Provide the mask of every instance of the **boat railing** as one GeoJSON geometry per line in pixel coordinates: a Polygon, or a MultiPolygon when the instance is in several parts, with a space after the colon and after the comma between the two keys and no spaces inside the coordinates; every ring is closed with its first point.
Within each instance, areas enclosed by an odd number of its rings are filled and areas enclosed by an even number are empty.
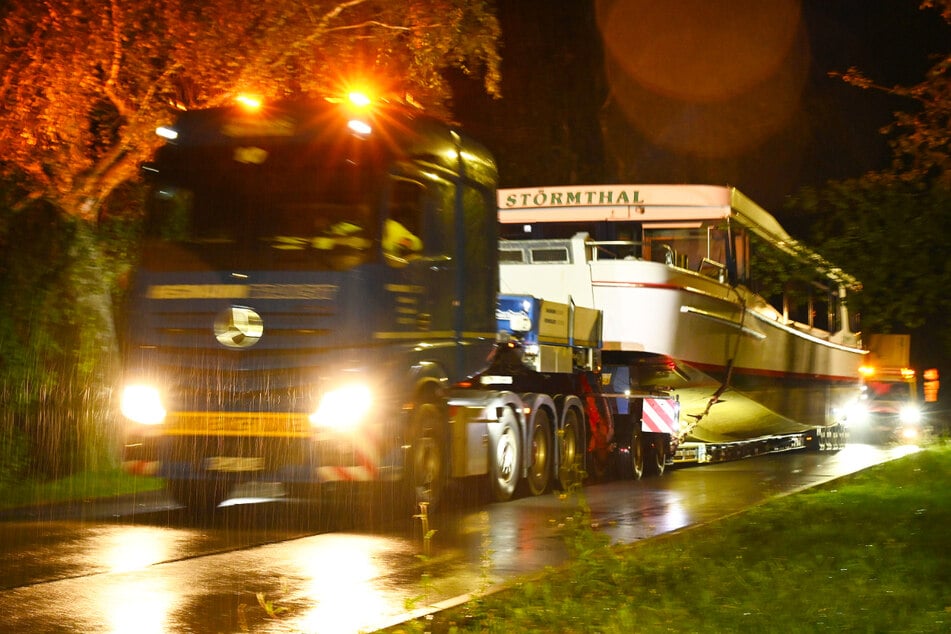
{"type": "Polygon", "coordinates": [[[588,249],[588,256],[591,261],[602,260],[611,260],[640,259],[642,243],[635,241],[620,240],[608,241],[589,241],[584,244],[588,249]]]}
{"type": "Polygon", "coordinates": [[[704,257],[698,266],[697,272],[708,277],[714,278],[722,283],[726,281],[727,277],[727,271],[726,267],[723,263],[704,257]]]}
{"type": "Polygon", "coordinates": [[[688,268],[688,255],[684,253],[680,253],[669,244],[660,244],[664,251],[664,262],[669,266],[686,269],[688,268]]]}

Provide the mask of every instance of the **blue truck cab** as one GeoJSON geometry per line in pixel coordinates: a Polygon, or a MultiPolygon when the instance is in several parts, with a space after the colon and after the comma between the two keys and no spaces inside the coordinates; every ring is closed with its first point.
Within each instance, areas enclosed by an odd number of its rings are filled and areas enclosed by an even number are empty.
{"type": "Polygon", "coordinates": [[[415,110],[383,102],[360,108],[342,99],[279,102],[254,108],[235,106],[183,112],[174,124],[158,130],[168,140],[145,170],[149,182],[144,245],[123,313],[122,341],[125,375],[121,404],[127,430],[123,461],[126,470],[165,477],[171,493],[188,507],[214,508],[236,483],[254,479],[304,487],[334,482],[401,480],[424,493],[445,479],[446,389],[482,367],[495,341],[498,278],[495,195],[497,171],[489,151],[453,127],[415,110]]]}

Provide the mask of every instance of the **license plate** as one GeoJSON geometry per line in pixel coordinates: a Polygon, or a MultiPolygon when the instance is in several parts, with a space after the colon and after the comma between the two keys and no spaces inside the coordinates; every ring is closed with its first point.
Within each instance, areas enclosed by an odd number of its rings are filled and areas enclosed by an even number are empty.
{"type": "Polygon", "coordinates": [[[251,472],[264,470],[264,459],[261,457],[241,457],[219,456],[205,458],[205,469],[209,471],[232,472],[251,472]]]}

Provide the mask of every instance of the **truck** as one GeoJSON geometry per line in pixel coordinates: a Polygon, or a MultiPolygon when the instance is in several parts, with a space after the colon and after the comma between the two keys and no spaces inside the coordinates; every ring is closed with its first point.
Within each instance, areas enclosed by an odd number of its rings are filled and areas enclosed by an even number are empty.
{"type": "Polygon", "coordinates": [[[316,496],[368,486],[382,486],[415,506],[438,504],[451,480],[480,476],[498,500],[509,499],[519,487],[536,496],[556,485],[569,486],[595,456],[602,465],[612,450],[613,422],[600,386],[600,317],[597,311],[498,292],[495,162],[487,149],[458,129],[399,102],[335,98],[262,103],[246,100],[224,107],[186,112],[156,131],[167,141],[143,169],[148,185],[144,244],[126,297],[121,327],[124,380],[118,405],[126,427],[122,461],[126,471],[162,477],[175,500],[198,514],[212,512],[241,483],[275,483],[290,496],[316,496]]]}
{"type": "Polygon", "coordinates": [[[904,442],[917,442],[927,430],[923,412],[923,400],[917,372],[910,364],[910,334],[871,334],[866,337],[869,353],[867,361],[860,369],[862,377],[862,392],[849,411],[848,420],[851,433],[855,439],[873,443],[904,442]]]}
{"type": "MultiPolygon", "coordinates": [[[[389,499],[419,511],[440,504],[451,481],[474,478],[484,481],[497,501],[575,486],[587,476],[605,476],[617,465],[628,475],[661,474],[682,455],[700,455],[687,441],[700,416],[686,423],[677,379],[685,370],[669,357],[620,353],[603,340],[604,324],[626,319],[628,309],[607,313],[601,307],[523,289],[500,289],[500,258],[512,254],[511,243],[501,249],[496,165],[488,149],[454,126],[397,101],[353,95],[263,103],[243,98],[228,106],[185,112],[155,131],[166,141],[143,171],[147,184],[143,247],[125,298],[120,327],[124,374],[118,402],[125,429],[122,463],[127,472],[163,477],[171,496],[196,515],[212,512],[243,483],[274,483],[289,496],[319,496],[383,486],[389,499]]],[[[741,402],[714,384],[702,401],[718,418],[741,402]]],[[[725,284],[727,266],[706,257],[712,275],[693,276],[725,284]]],[[[850,351],[847,329],[829,349],[850,351]]],[[[756,341],[756,329],[741,324],[735,331],[756,341]]],[[[730,320],[695,310],[712,325],[730,320]]]]}

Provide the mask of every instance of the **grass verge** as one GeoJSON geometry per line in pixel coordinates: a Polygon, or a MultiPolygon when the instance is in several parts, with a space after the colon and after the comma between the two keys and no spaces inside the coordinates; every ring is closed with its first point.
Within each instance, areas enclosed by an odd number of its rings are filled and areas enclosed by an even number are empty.
{"type": "Polygon", "coordinates": [[[951,445],[944,443],[814,489],[775,500],[724,520],[632,545],[614,546],[579,517],[581,527],[565,535],[574,555],[569,564],[447,612],[392,628],[388,632],[781,632],[951,632],[951,445]]]}
{"type": "Polygon", "coordinates": [[[60,479],[47,481],[28,480],[11,484],[0,484],[0,509],[4,509],[69,501],[97,499],[160,489],[164,486],[164,481],[156,478],[129,475],[119,469],[100,472],[84,472],[60,479]]]}

